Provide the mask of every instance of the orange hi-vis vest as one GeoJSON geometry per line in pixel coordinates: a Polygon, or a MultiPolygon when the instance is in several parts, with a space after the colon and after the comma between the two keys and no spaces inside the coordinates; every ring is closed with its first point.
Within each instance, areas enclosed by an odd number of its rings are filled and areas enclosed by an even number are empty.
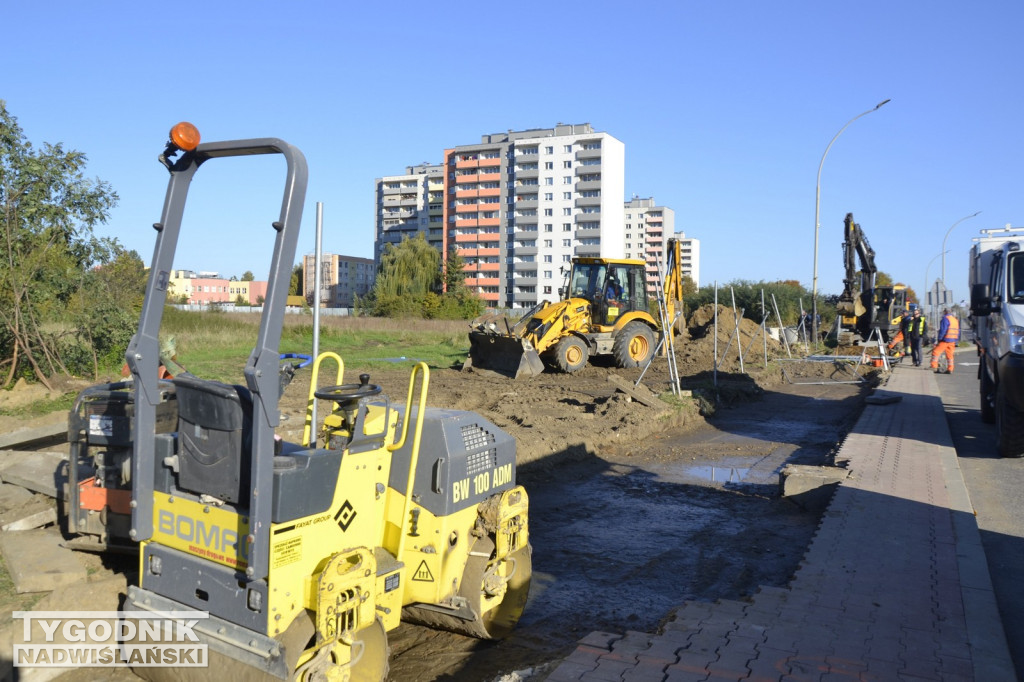
{"type": "Polygon", "coordinates": [[[958,319],[951,315],[947,315],[945,318],[948,324],[948,328],[944,337],[941,341],[952,342],[957,342],[959,339],[959,324],[958,319]]]}

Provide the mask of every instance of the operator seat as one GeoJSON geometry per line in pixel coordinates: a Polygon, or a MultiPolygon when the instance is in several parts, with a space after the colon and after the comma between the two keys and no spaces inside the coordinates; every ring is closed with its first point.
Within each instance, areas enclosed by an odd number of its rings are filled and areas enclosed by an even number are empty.
{"type": "Polygon", "coordinates": [[[196,494],[205,494],[233,504],[247,505],[250,474],[252,431],[252,396],[247,388],[199,378],[189,373],[181,373],[174,378],[178,403],[178,487],[196,494]]]}

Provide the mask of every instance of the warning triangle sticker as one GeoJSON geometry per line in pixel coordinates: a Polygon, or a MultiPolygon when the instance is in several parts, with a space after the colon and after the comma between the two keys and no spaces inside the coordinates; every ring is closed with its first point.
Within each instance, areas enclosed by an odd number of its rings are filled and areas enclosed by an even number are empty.
{"type": "Polygon", "coordinates": [[[434,578],[425,560],[422,560],[412,577],[412,581],[433,582],[434,578]]]}

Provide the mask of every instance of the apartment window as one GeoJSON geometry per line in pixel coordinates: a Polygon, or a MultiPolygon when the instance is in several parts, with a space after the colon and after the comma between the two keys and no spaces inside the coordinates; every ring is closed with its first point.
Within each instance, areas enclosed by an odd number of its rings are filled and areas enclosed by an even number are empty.
{"type": "Polygon", "coordinates": [[[548,295],[552,293],[552,287],[549,285],[543,287],[543,293],[547,295],[548,295]]]}
{"type": "Polygon", "coordinates": [[[549,208],[545,209],[544,210],[544,215],[547,216],[553,216],[553,209],[549,208]]]}
{"type": "Polygon", "coordinates": [[[549,193],[544,193],[544,199],[547,201],[552,201],[553,199],[553,193],[547,192],[549,193]]]}
{"type": "Polygon", "coordinates": [[[545,153],[548,154],[553,154],[553,146],[546,146],[545,149],[545,153]]]}
{"type": "Polygon", "coordinates": [[[546,239],[543,241],[544,247],[548,248],[552,247],[554,241],[550,239],[546,239]]]}
{"type": "Polygon", "coordinates": [[[563,179],[563,184],[566,185],[571,185],[572,183],[572,177],[570,176],[564,176],[563,179]]]}
{"type": "Polygon", "coordinates": [[[543,260],[544,263],[551,263],[552,261],[552,256],[550,255],[544,255],[543,260]]]}
{"type": "Polygon", "coordinates": [[[545,162],[544,166],[545,170],[553,170],[553,162],[545,162]]]}
{"type": "Polygon", "coordinates": [[[572,145],[564,145],[563,150],[566,153],[571,153],[572,149],[572,145]]]}
{"type": "Polygon", "coordinates": [[[571,256],[567,255],[563,255],[562,258],[562,262],[567,263],[571,262],[571,256]]]}
{"type": "Polygon", "coordinates": [[[572,228],[571,223],[563,223],[563,231],[571,231],[572,228]]]}
{"type": "Polygon", "coordinates": [[[571,216],[572,212],[571,208],[565,207],[567,208],[563,208],[563,216],[571,216]]]}
{"type": "Polygon", "coordinates": [[[564,192],[563,195],[563,199],[567,200],[571,200],[572,196],[572,192],[564,192]]]}
{"type": "Polygon", "coordinates": [[[547,186],[553,185],[553,178],[551,177],[548,177],[544,178],[544,185],[549,185],[547,186]]]}
{"type": "Polygon", "coordinates": [[[563,162],[563,168],[567,169],[571,169],[572,167],[572,160],[568,160],[563,162]]]}
{"type": "Polygon", "coordinates": [[[551,279],[552,277],[552,271],[550,270],[546,270],[542,272],[545,279],[551,279]]]}
{"type": "Polygon", "coordinates": [[[567,247],[571,246],[571,239],[563,239],[562,241],[562,245],[563,247],[567,247]]]}
{"type": "Polygon", "coordinates": [[[553,224],[549,223],[545,223],[544,226],[544,231],[547,232],[552,232],[553,230],[553,224]]]}

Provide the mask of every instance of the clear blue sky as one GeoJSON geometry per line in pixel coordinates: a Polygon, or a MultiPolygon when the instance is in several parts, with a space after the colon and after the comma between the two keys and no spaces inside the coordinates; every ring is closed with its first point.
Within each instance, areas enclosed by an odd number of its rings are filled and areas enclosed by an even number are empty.
{"type": "MultiPolygon", "coordinates": [[[[959,218],[982,211],[949,234],[945,277],[958,299],[966,297],[967,248],[979,229],[1024,224],[1024,63],[1020,50],[1024,5],[1019,0],[904,2],[618,2],[412,3],[208,1],[204,2],[7,3],[0,94],[32,143],[58,142],[89,155],[88,175],[112,183],[121,200],[100,235],[114,237],[149,261],[166,184],[166,172],[156,161],[171,124],[183,119],[196,123],[206,140],[278,136],[304,150],[311,172],[299,254],[313,250],[316,201],[324,202],[324,250],[372,258],[374,178],[403,172],[406,165],[440,161],[444,147],[478,142],[481,134],[585,121],[625,142],[627,194],[653,198],[676,211],[676,227],[702,242],[701,282],[791,279],[812,287],[815,183],[819,163],[830,140],[849,119],[890,97],[891,103],[851,124],[830,149],[822,175],[818,291],[837,294],[842,289],[842,223],[851,211],[874,247],[879,268],[920,291],[941,272],[943,236],[959,218]]],[[[175,266],[238,275],[250,269],[261,279],[269,262],[270,223],[278,214],[283,163],[277,158],[210,163],[195,177],[189,212],[202,228],[184,237],[175,266]]]]}

